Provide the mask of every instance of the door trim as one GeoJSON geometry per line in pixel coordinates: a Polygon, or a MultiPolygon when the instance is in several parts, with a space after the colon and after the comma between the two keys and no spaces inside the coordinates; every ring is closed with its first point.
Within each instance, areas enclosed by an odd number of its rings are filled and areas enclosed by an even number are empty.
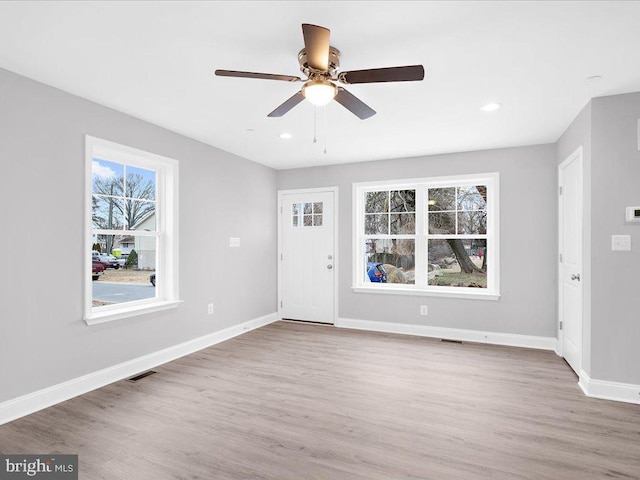
{"type": "MultiPolygon", "coordinates": [[[[562,252],[563,234],[562,221],[563,223],[562,195],[560,195],[560,189],[563,185],[563,171],[566,166],[577,159],[580,161],[580,200],[579,205],[581,221],[581,240],[583,245],[582,249],[580,270],[584,277],[584,170],[583,147],[581,145],[574,151],[562,162],[558,166],[558,259],[558,322],[557,326],[558,336],[558,355],[564,358],[564,329],[559,329],[560,321],[564,322],[563,314],[562,273],[562,263],[559,258],[562,252]]],[[[581,316],[579,365],[576,374],[582,371],[584,348],[583,344],[584,334],[584,284],[581,284],[581,294],[580,298],[582,315],[581,316]]]]}
{"type": "Polygon", "coordinates": [[[338,291],[340,264],[339,260],[338,227],[338,212],[339,208],[338,195],[338,186],[326,187],[302,189],[278,190],[277,195],[277,266],[277,312],[278,320],[282,320],[282,262],[282,242],[283,196],[291,194],[320,193],[333,193],[334,199],[334,222],[333,229],[334,233],[333,237],[334,251],[333,255],[334,259],[333,267],[334,271],[333,312],[333,318],[330,325],[335,325],[338,314],[338,291]]]}

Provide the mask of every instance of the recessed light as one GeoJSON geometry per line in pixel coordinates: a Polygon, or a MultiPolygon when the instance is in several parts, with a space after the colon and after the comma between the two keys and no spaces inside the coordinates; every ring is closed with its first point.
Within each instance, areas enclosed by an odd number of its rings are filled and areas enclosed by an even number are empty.
{"type": "Polygon", "coordinates": [[[488,112],[495,111],[501,108],[502,104],[495,102],[491,102],[493,103],[488,103],[481,106],[480,109],[481,111],[488,112]]]}
{"type": "Polygon", "coordinates": [[[247,128],[246,131],[247,133],[251,133],[255,132],[255,129],[253,128],[247,128]]]}
{"type": "Polygon", "coordinates": [[[585,79],[585,82],[589,84],[596,83],[602,80],[602,76],[598,75],[592,75],[594,76],[590,76],[585,79]]]}
{"type": "Polygon", "coordinates": [[[290,133],[284,132],[279,135],[281,139],[287,140],[292,138],[292,135],[290,133]]]}

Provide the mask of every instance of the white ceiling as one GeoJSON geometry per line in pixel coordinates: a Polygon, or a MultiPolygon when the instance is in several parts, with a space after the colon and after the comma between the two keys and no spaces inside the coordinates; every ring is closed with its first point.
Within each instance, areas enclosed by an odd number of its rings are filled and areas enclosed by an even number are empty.
{"type": "Polygon", "coordinates": [[[640,91],[640,2],[417,2],[290,2],[0,2],[0,66],[225,150],[277,169],[555,142],[591,97],[640,91]],[[318,143],[313,143],[314,109],[305,101],[281,118],[267,118],[267,114],[297,91],[301,84],[261,80],[214,77],[215,68],[298,75],[297,53],[303,46],[301,23],[313,23],[331,29],[331,44],[342,52],[341,70],[423,64],[427,73],[423,82],[354,85],[346,87],[379,113],[363,122],[334,101],[326,109],[326,129],[322,109],[318,112],[318,143]],[[492,113],[481,112],[478,107],[490,101],[502,102],[504,108],[492,113]],[[584,81],[595,74],[603,78],[597,83],[584,81]],[[278,137],[283,131],[293,134],[289,141],[278,137]]]}

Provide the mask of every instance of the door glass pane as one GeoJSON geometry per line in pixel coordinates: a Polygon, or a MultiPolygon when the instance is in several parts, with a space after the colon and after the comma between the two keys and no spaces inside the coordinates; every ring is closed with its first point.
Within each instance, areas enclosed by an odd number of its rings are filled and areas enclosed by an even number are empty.
{"type": "Polygon", "coordinates": [[[296,203],[292,204],[292,227],[302,227],[323,226],[323,217],[322,213],[323,209],[323,202],[315,202],[313,203],[296,203]]]}
{"type": "Polygon", "coordinates": [[[430,239],[428,243],[428,284],[436,286],[475,288],[487,288],[486,239],[450,239],[446,240],[440,239],[430,239]]]}

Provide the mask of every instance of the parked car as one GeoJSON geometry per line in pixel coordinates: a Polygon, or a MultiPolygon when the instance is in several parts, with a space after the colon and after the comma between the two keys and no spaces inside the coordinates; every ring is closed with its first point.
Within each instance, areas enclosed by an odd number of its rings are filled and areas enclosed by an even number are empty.
{"type": "Polygon", "coordinates": [[[105,269],[106,268],[120,269],[120,265],[118,261],[114,256],[107,254],[99,254],[98,256],[93,258],[97,258],[105,265],[105,269]]]}
{"type": "Polygon", "coordinates": [[[120,255],[122,256],[116,258],[116,260],[120,267],[124,267],[128,256],[128,254],[124,253],[120,255]]]}
{"type": "Polygon", "coordinates": [[[92,261],[92,280],[98,280],[100,275],[104,272],[105,268],[104,264],[97,258],[93,256],[92,261]]]}
{"type": "Polygon", "coordinates": [[[155,287],[156,285],[156,275],[154,272],[150,277],[150,281],[153,286],[155,287]]]}
{"type": "Polygon", "coordinates": [[[383,283],[387,283],[387,273],[382,264],[373,262],[367,262],[367,273],[369,278],[371,282],[383,283]]]}

